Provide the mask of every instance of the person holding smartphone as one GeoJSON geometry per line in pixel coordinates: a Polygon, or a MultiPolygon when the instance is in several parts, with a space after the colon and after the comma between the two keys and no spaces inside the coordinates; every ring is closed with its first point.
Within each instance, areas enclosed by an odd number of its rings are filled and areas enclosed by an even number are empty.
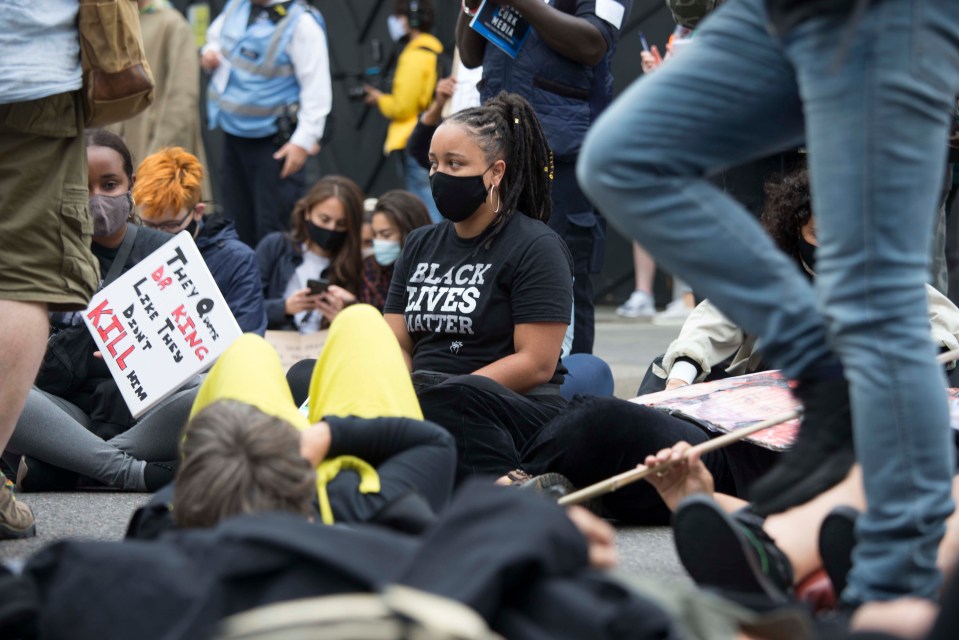
{"type": "Polygon", "coordinates": [[[332,319],[359,292],[361,280],[361,233],[363,217],[363,192],[353,181],[343,176],[327,176],[317,182],[307,195],[298,201],[292,214],[291,231],[287,233],[275,232],[268,235],[259,243],[256,251],[267,309],[268,329],[297,330],[303,333],[311,333],[326,327],[332,319]]]}

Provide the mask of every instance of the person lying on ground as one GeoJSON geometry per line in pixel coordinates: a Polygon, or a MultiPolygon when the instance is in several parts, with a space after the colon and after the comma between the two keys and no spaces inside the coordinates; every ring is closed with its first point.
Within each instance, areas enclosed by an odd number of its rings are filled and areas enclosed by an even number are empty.
{"type": "MultiPolygon", "coordinates": [[[[310,495],[318,504],[317,518],[327,524],[338,522],[394,521],[403,530],[423,530],[445,507],[451,496],[455,458],[453,440],[442,428],[423,420],[399,347],[379,311],[368,305],[357,304],[344,309],[332,324],[322,354],[312,367],[306,416],[294,401],[277,353],[263,338],[245,333],[219,358],[199,389],[181,445],[183,460],[173,492],[155,497],[149,517],[163,519],[172,498],[172,518],[181,526],[211,525],[225,512],[233,513],[233,500],[245,505],[245,490],[262,482],[244,468],[248,460],[236,458],[244,448],[258,447],[257,460],[279,455],[269,437],[269,427],[256,427],[262,423],[283,424],[303,434],[302,450],[316,476],[310,495]],[[197,424],[207,425],[202,432],[214,434],[205,445],[197,442],[191,429],[197,424]],[[193,450],[206,451],[214,447],[213,462],[203,460],[193,450]]],[[[130,531],[147,530],[154,536],[157,528],[140,518],[130,531]]],[[[290,464],[277,459],[273,468],[282,469],[290,464]]]]}
{"type": "MultiPolygon", "coordinates": [[[[762,518],[752,512],[747,501],[715,491],[714,479],[698,454],[690,451],[690,443],[681,442],[647,457],[644,463],[647,467],[671,465],[646,477],[673,513],[674,534],[680,559],[696,582],[702,586],[730,592],[755,594],[782,603],[802,594],[804,588],[815,589],[816,579],[826,572],[834,590],[828,601],[834,603],[844,587],[851,560],[856,515],[866,507],[860,467],[856,465],[842,482],[807,503],[781,513],[762,518]]],[[[959,565],[959,514],[954,513],[947,522],[947,533],[939,547],[938,564],[947,584],[955,584],[959,565]]],[[[924,629],[924,607],[905,607],[916,615],[916,632],[924,629]]],[[[873,615],[871,607],[856,614],[863,624],[873,615]]],[[[959,475],[953,479],[952,495],[959,496],[959,475]]],[[[880,613],[876,616],[885,623],[889,618],[880,613]]]]}

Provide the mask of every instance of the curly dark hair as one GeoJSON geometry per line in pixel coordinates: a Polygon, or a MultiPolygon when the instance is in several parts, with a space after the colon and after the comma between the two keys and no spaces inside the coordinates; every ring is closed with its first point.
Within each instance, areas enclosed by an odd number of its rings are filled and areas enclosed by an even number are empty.
{"type": "Polygon", "coordinates": [[[808,172],[806,168],[801,168],[779,178],[767,181],[765,188],[767,197],[760,218],[760,222],[780,249],[801,265],[800,240],[802,227],[809,222],[813,215],[811,201],[808,172]]]}

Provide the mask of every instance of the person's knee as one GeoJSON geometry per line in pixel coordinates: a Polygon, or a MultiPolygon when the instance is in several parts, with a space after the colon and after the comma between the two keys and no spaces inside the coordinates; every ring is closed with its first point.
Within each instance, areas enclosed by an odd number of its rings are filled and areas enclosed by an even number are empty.
{"type": "MultiPolygon", "coordinates": [[[[623,133],[615,118],[604,118],[597,122],[586,136],[578,157],[576,168],[577,179],[582,189],[592,201],[601,204],[607,200],[612,189],[627,188],[635,192],[655,182],[661,172],[660,160],[634,137],[630,139],[631,144],[623,144],[623,133]]],[[[603,208],[604,214],[608,215],[613,211],[603,208]]]]}
{"type": "Polygon", "coordinates": [[[561,393],[565,398],[570,399],[577,394],[597,396],[612,396],[614,391],[614,381],[611,369],[607,363],[600,358],[591,354],[575,353],[563,359],[563,365],[568,369],[568,376],[561,389],[561,393]]]}

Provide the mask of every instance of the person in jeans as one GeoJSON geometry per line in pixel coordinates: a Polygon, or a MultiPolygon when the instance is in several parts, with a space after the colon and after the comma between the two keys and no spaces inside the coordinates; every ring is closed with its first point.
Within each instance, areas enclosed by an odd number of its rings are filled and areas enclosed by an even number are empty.
{"type": "Polygon", "coordinates": [[[389,17],[390,35],[402,46],[389,90],[382,91],[370,85],[364,85],[366,103],[377,108],[390,122],[383,148],[384,154],[394,159],[405,182],[405,188],[423,201],[432,222],[440,222],[442,218],[431,197],[428,170],[417,163],[406,151],[407,141],[421,113],[430,106],[442,64],[440,56],[443,52],[443,45],[432,33],[434,21],[434,9],[431,0],[394,0],[394,11],[389,17]]]}
{"type": "Polygon", "coordinates": [[[949,489],[953,466],[943,374],[934,359],[923,288],[937,196],[942,179],[951,111],[959,85],[959,14],[950,0],[862,2],[842,1],[742,0],[725,4],[703,22],[693,42],[671,64],[630,87],[589,132],[576,169],[587,195],[622,229],[652,251],[658,263],[686,280],[747,332],[760,337],[767,360],[797,382],[796,393],[806,410],[796,447],[753,489],[758,511],[766,515],[804,501],[841,480],[856,456],[862,464],[868,509],[859,523],[855,565],[842,599],[850,605],[908,597],[935,599],[942,583],[934,558],[953,504],[949,489]],[[819,247],[815,289],[742,208],[704,179],[710,172],[805,142],[808,150],[819,247]]]}

